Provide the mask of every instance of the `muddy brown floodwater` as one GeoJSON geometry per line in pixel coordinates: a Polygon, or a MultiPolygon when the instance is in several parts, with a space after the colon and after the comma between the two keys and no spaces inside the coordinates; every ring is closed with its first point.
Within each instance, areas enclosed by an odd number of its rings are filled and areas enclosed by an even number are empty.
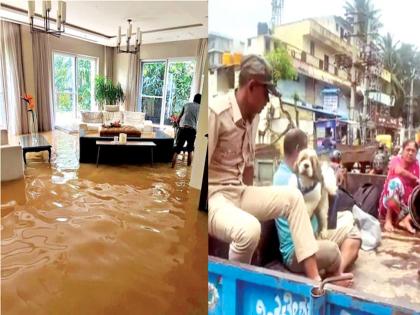
{"type": "Polygon", "coordinates": [[[167,314],[205,314],[207,310],[207,215],[197,211],[199,192],[189,187],[190,169],[186,167],[186,162],[179,162],[176,169],[171,169],[169,164],[156,164],[152,169],[149,165],[133,166],[100,165],[98,169],[92,164],[78,164],[78,136],[56,131],[44,134],[53,146],[51,166],[45,158],[47,153],[32,153],[27,155],[28,161],[24,179],[10,182],[2,183],[1,236],[1,314],[167,314]]]}

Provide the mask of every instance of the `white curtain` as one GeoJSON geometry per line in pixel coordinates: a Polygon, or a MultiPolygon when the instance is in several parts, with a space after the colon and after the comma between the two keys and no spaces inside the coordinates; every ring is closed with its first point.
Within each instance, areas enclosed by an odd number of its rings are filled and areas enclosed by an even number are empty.
{"type": "Polygon", "coordinates": [[[9,133],[12,134],[24,134],[29,132],[28,123],[28,115],[25,104],[20,98],[26,93],[23,66],[21,39],[21,32],[19,24],[1,21],[0,38],[0,66],[2,78],[1,82],[2,86],[3,94],[0,113],[2,117],[1,121],[5,122],[9,133]]]}
{"type": "Polygon", "coordinates": [[[54,125],[54,111],[52,99],[52,60],[48,34],[34,32],[36,33],[32,33],[33,55],[34,68],[35,86],[37,105],[38,131],[49,131],[53,129],[54,125]]]}
{"type": "Polygon", "coordinates": [[[194,87],[194,94],[199,93],[201,94],[202,90],[203,75],[205,70],[205,64],[207,59],[208,53],[208,40],[207,38],[203,38],[199,40],[199,41],[197,49],[196,60],[195,78],[194,87]]]}
{"type": "Polygon", "coordinates": [[[138,86],[139,82],[139,65],[140,61],[137,54],[130,54],[129,59],[129,66],[127,74],[127,85],[126,92],[125,107],[127,111],[136,111],[137,105],[138,86]]]}

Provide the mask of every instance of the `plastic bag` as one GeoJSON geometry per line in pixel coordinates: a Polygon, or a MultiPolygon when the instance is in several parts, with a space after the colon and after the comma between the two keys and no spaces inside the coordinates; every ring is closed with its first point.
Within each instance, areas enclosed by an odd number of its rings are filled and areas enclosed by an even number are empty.
{"type": "Polygon", "coordinates": [[[352,211],[354,218],[360,230],[362,241],[361,248],[366,251],[372,250],[379,246],[381,239],[381,233],[380,222],[376,218],[369,214],[365,212],[356,205],[353,205],[352,211]]]}

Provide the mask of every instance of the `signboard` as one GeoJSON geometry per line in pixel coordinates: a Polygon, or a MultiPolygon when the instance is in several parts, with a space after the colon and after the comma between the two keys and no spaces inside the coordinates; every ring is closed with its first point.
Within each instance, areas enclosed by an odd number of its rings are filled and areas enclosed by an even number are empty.
{"type": "Polygon", "coordinates": [[[368,95],[370,99],[377,102],[387,106],[393,106],[394,104],[394,100],[388,95],[384,93],[378,92],[374,92],[370,91],[368,95]]]}
{"type": "Polygon", "coordinates": [[[337,112],[338,104],[338,95],[336,94],[324,94],[324,99],[323,106],[324,110],[330,112],[335,113],[337,112]]]}

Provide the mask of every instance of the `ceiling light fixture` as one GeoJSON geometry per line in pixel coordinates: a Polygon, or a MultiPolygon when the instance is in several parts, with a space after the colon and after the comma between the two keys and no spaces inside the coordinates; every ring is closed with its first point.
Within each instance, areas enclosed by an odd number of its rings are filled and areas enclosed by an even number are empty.
{"type": "Polygon", "coordinates": [[[139,51],[142,38],[142,35],[139,27],[137,28],[136,39],[134,47],[134,49],[130,49],[130,42],[132,31],[132,19],[128,19],[128,27],[126,35],[126,46],[127,44],[126,50],[121,49],[121,27],[120,25],[118,29],[117,46],[117,53],[126,53],[137,54],[139,51]]]}
{"type": "Polygon", "coordinates": [[[30,20],[30,28],[31,32],[40,32],[50,34],[58,37],[65,31],[66,15],[66,3],[62,0],[58,1],[58,6],[56,24],[57,30],[51,29],[50,26],[50,20],[55,20],[50,17],[51,9],[51,1],[42,1],[42,17],[44,21],[44,27],[36,26],[34,25],[35,11],[35,1],[28,1],[28,16],[30,20]]]}

